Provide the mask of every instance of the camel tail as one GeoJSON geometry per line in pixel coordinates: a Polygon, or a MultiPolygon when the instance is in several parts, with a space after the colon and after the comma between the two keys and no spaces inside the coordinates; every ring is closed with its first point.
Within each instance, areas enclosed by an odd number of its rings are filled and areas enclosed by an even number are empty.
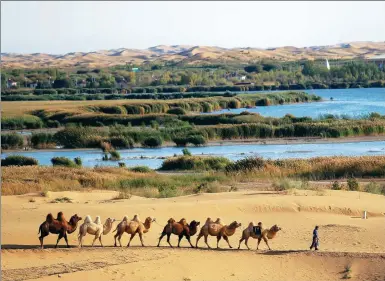
{"type": "Polygon", "coordinates": [[[40,234],[41,230],[41,226],[39,226],[38,234],[40,234]]]}
{"type": "Polygon", "coordinates": [[[116,232],[118,228],[118,225],[113,232],[112,233],[116,232]]]}

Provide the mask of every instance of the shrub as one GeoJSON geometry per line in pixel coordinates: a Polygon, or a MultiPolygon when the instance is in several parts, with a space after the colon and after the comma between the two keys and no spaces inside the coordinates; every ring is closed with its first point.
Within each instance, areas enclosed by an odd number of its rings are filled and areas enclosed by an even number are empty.
{"type": "Polygon", "coordinates": [[[38,129],[43,127],[44,125],[43,121],[38,117],[37,116],[27,115],[22,115],[24,116],[6,117],[2,117],[1,120],[2,125],[2,129],[32,129],[38,129]]]}
{"type": "Polygon", "coordinates": [[[160,137],[156,136],[157,137],[149,137],[143,140],[142,145],[145,147],[150,147],[152,148],[161,146],[163,141],[162,140],[160,137]]]}
{"type": "Polygon", "coordinates": [[[186,148],[185,147],[182,151],[183,155],[186,156],[191,156],[192,155],[190,151],[186,148]]]}
{"type": "Polygon", "coordinates": [[[132,139],[132,138],[121,136],[117,136],[115,137],[111,137],[110,140],[111,145],[116,148],[133,148],[134,144],[134,142],[132,139]]]}
{"type": "Polygon", "coordinates": [[[384,189],[384,187],[381,187],[378,183],[374,182],[372,182],[368,183],[364,188],[364,191],[369,193],[378,194],[382,194],[384,189]]]}
{"type": "Polygon", "coordinates": [[[186,115],[186,111],[182,108],[178,107],[174,108],[172,108],[167,111],[168,114],[182,115],[186,115]]]}
{"type": "Polygon", "coordinates": [[[74,161],[77,166],[81,167],[82,165],[82,161],[80,157],[76,157],[75,159],[74,157],[74,161]]]}
{"type": "Polygon", "coordinates": [[[331,189],[334,190],[341,190],[342,188],[338,181],[334,181],[331,186],[331,189]]]}
{"type": "Polygon", "coordinates": [[[358,191],[359,189],[359,184],[357,180],[355,178],[351,177],[352,178],[348,178],[347,182],[348,190],[351,191],[358,191]]]}
{"type": "Polygon", "coordinates": [[[55,157],[51,159],[51,164],[52,162],[53,166],[57,166],[72,167],[77,167],[77,164],[76,166],[75,162],[68,158],[64,157],[55,157]]]}
{"type": "Polygon", "coordinates": [[[49,133],[45,133],[44,132],[40,133],[33,133],[31,137],[31,143],[33,147],[38,148],[47,148],[51,146],[55,146],[56,142],[56,141],[53,134],[49,133]]]}
{"type": "Polygon", "coordinates": [[[188,156],[178,156],[180,157],[175,157],[165,160],[159,170],[223,170],[231,161],[226,158],[222,157],[210,157],[188,156]]]}
{"type": "Polygon", "coordinates": [[[253,158],[251,157],[250,157],[238,160],[235,162],[228,165],[227,165],[225,169],[226,173],[241,172],[245,173],[254,170],[261,170],[265,166],[265,162],[262,158],[258,157],[253,158]]]}
{"type": "Polygon", "coordinates": [[[118,162],[119,167],[123,168],[127,166],[126,165],[124,162],[118,162]]]}
{"type": "Polygon", "coordinates": [[[12,133],[10,134],[1,134],[1,148],[4,149],[8,149],[21,148],[23,145],[23,138],[20,134],[12,133]]]}
{"type": "Polygon", "coordinates": [[[130,167],[129,170],[134,172],[145,173],[149,173],[153,171],[153,170],[146,166],[136,166],[134,167],[130,167]]]}
{"type": "Polygon", "coordinates": [[[37,160],[33,158],[20,155],[10,155],[12,156],[7,156],[6,158],[1,160],[1,166],[25,166],[38,165],[38,161],[37,160]]]}
{"type": "Polygon", "coordinates": [[[121,158],[120,153],[118,151],[114,150],[113,150],[111,151],[110,152],[110,160],[115,160],[113,161],[117,160],[120,160],[121,158]]]}
{"type": "Polygon", "coordinates": [[[189,136],[187,140],[188,140],[188,142],[196,146],[203,145],[206,143],[206,139],[201,135],[192,135],[194,136],[189,136]]]}

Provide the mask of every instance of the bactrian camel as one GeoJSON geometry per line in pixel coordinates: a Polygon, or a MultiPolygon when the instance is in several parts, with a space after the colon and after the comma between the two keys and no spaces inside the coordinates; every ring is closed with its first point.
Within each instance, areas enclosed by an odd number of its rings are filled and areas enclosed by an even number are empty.
{"type": "Polygon", "coordinates": [[[71,217],[69,222],[67,222],[62,212],[59,212],[56,220],[51,213],[46,216],[46,221],[40,225],[38,234],[41,233],[41,235],[39,238],[42,250],[44,248],[43,243],[43,239],[51,233],[59,235],[56,244],[55,249],[63,236],[69,249],[67,235],[72,233],[76,230],[78,222],[83,219],[76,214],[71,217]]]}
{"type": "Polygon", "coordinates": [[[97,216],[94,222],[92,222],[91,216],[87,215],[85,219],[84,218],[84,223],[80,226],[79,231],[78,237],[79,245],[77,246],[81,247],[83,246],[82,241],[83,243],[83,238],[87,233],[95,236],[91,246],[93,246],[96,240],[99,239],[99,241],[102,247],[103,247],[102,240],[102,235],[104,235],[108,234],[111,230],[115,219],[111,218],[108,218],[104,224],[103,226],[101,222],[100,216],[97,216]]]}
{"type": "Polygon", "coordinates": [[[161,235],[157,246],[159,247],[160,243],[163,238],[163,237],[167,235],[167,243],[172,247],[171,243],[170,242],[170,238],[171,234],[175,234],[179,237],[178,242],[178,247],[180,247],[180,243],[183,237],[187,237],[186,238],[190,244],[191,247],[194,248],[190,240],[190,237],[196,234],[200,222],[196,222],[194,219],[189,225],[187,222],[183,217],[179,222],[177,222],[172,218],[170,218],[167,223],[167,224],[164,228],[161,235]]]}
{"type": "Polygon", "coordinates": [[[209,235],[212,236],[216,236],[217,238],[217,248],[219,248],[219,242],[222,237],[224,238],[224,239],[228,244],[230,248],[232,248],[228,240],[228,237],[233,235],[234,234],[236,229],[241,226],[241,224],[235,221],[230,224],[231,225],[226,225],[224,226],[219,217],[214,223],[211,218],[207,218],[205,224],[201,229],[196,242],[196,247],[198,247],[198,243],[201,237],[203,236],[206,244],[209,248],[211,248],[208,243],[207,239],[209,235]]]}
{"type": "Polygon", "coordinates": [[[247,228],[243,230],[242,236],[239,242],[239,246],[238,249],[240,249],[241,243],[244,239],[245,240],[245,244],[250,251],[250,249],[248,245],[248,240],[250,237],[254,239],[258,239],[257,247],[257,251],[262,238],[268,247],[270,251],[271,249],[269,245],[268,240],[276,237],[277,232],[281,230],[281,228],[276,225],[274,225],[269,229],[261,229],[261,234],[256,234],[254,231],[254,226],[255,226],[253,222],[251,222],[247,228]]]}
{"type": "Polygon", "coordinates": [[[151,226],[152,222],[154,222],[156,218],[152,219],[151,217],[147,217],[144,223],[141,222],[138,216],[139,215],[135,215],[133,219],[131,221],[125,220],[122,221],[113,232],[117,232],[114,237],[115,242],[114,246],[117,246],[116,242],[116,238],[118,238],[118,240],[121,247],[121,238],[122,236],[125,232],[131,235],[130,239],[127,245],[127,247],[129,247],[132,240],[135,236],[137,233],[139,236],[141,241],[141,245],[144,246],[143,239],[143,234],[148,232],[151,226]]]}

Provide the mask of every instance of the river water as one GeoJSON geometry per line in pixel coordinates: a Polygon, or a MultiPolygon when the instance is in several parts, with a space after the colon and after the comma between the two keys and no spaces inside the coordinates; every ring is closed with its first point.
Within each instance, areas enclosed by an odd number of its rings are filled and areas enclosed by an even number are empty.
{"type": "Polygon", "coordinates": [[[205,114],[232,113],[240,113],[243,111],[248,111],[258,113],[265,116],[281,117],[288,113],[292,114],[297,117],[306,116],[316,118],[323,114],[346,115],[356,118],[373,112],[377,112],[383,115],[385,114],[385,88],[362,88],[360,89],[332,89],[310,90],[304,91],[310,94],[314,94],[322,97],[324,101],[318,102],[296,104],[278,105],[273,106],[259,107],[248,109],[243,108],[217,111],[205,114]],[[330,100],[331,96],[334,100],[330,100]]]}
{"type": "MultiPolygon", "coordinates": [[[[278,145],[266,144],[230,144],[214,146],[196,147],[188,147],[193,155],[203,155],[222,156],[232,160],[236,160],[250,156],[260,156],[267,159],[306,158],[322,156],[348,156],[377,155],[385,155],[385,141],[375,141],[371,142],[329,143],[309,144],[282,144],[278,145]]],[[[54,157],[67,157],[72,159],[79,156],[83,162],[83,166],[89,167],[100,166],[118,166],[118,162],[124,162],[128,166],[144,165],[154,169],[160,167],[165,157],[169,157],[175,155],[182,155],[182,148],[178,147],[164,147],[160,148],[139,148],[124,150],[118,150],[123,158],[119,161],[101,161],[103,154],[100,150],[65,150],[59,149],[55,151],[40,151],[24,152],[2,153],[2,159],[9,155],[22,155],[38,159],[40,165],[51,165],[50,160],[54,157]]]]}

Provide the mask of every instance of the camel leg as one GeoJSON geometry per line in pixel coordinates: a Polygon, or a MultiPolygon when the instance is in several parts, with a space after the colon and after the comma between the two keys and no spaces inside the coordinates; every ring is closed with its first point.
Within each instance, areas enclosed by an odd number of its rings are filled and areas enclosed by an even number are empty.
{"type": "Polygon", "coordinates": [[[130,239],[127,245],[127,247],[129,247],[132,240],[135,236],[136,234],[136,232],[132,234],[131,235],[130,239]]]}
{"type": "Polygon", "coordinates": [[[199,234],[196,241],[196,248],[198,248],[198,242],[203,235],[204,234],[200,233],[199,234]]]}
{"type": "Polygon", "coordinates": [[[247,238],[245,238],[245,245],[246,245],[248,250],[250,250],[249,245],[248,247],[248,243],[249,237],[247,238]]]}
{"type": "Polygon", "coordinates": [[[99,238],[95,235],[94,239],[92,243],[92,246],[93,248],[95,241],[99,238]]]}
{"type": "Polygon", "coordinates": [[[186,235],[186,239],[187,239],[192,249],[193,247],[194,249],[194,247],[191,242],[190,237],[190,235],[186,235]]]}
{"type": "Polygon", "coordinates": [[[223,236],[224,239],[228,244],[231,249],[232,247],[230,244],[227,236],[223,236]]]}
{"type": "Polygon", "coordinates": [[[114,236],[114,247],[116,247],[117,246],[116,239],[118,235],[118,234],[117,232],[114,236]]]}
{"type": "Polygon", "coordinates": [[[162,232],[161,237],[160,235],[159,241],[157,247],[161,246],[160,245],[160,243],[163,238],[166,234],[165,232],[162,232]]]}
{"type": "Polygon", "coordinates": [[[39,237],[41,248],[42,250],[44,248],[43,241],[44,237],[48,236],[49,235],[49,231],[48,233],[42,231],[41,234],[41,236],[39,237]]]}
{"type": "Polygon", "coordinates": [[[118,238],[118,239],[120,246],[121,247],[122,247],[121,240],[122,234],[120,234],[118,238]]]}
{"type": "Polygon", "coordinates": [[[240,240],[239,239],[239,244],[238,249],[240,249],[241,244],[243,240],[244,240],[246,239],[242,236],[240,240]]]}
{"type": "Polygon", "coordinates": [[[184,234],[183,233],[179,235],[178,238],[178,246],[176,247],[180,247],[180,243],[183,238],[184,234]]]}
{"type": "Polygon", "coordinates": [[[170,233],[168,234],[167,235],[167,242],[170,246],[172,249],[173,247],[170,242],[171,233],[170,233]]]}
{"type": "MultiPolygon", "coordinates": [[[[139,235],[139,237],[143,248],[145,246],[143,242],[143,233],[140,232],[138,233],[139,235]]],[[[170,246],[171,246],[171,245],[169,242],[170,246]]]]}
{"type": "Polygon", "coordinates": [[[264,241],[268,247],[269,250],[271,250],[270,245],[269,247],[268,239],[267,238],[263,238],[264,241]]]}
{"type": "Polygon", "coordinates": [[[59,233],[59,234],[56,245],[55,246],[56,249],[59,242],[61,239],[62,238],[64,237],[63,232],[59,233]]]}
{"type": "Polygon", "coordinates": [[[100,240],[101,247],[103,247],[102,240],[102,235],[99,236],[99,242],[100,240]]]}
{"type": "Polygon", "coordinates": [[[65,242],[66,240],[67,248],[71,248],[70,247],[68,243],[67,233],[65,233],[64,236],[65,242]]]}
{"type": "Polygon", "coordinates": [[[208,243],[208,235],[204,235],[204,239],[206,244],[208,247],[208,248],[212,249],[211,248],[208,243]]]}
{"type": "Polygon", "coordinates": [[[257,247],[257,251],[258,249],[258,248],[262,238],[258,238],[257,247]]]}
{"type": "Polygon", "coordinates": [[[219,246],[219,242],[221,239],[222,238],[221,235],[218,235],[217,238],[217,246],[218,250],[220,247],[219,246]]]}

